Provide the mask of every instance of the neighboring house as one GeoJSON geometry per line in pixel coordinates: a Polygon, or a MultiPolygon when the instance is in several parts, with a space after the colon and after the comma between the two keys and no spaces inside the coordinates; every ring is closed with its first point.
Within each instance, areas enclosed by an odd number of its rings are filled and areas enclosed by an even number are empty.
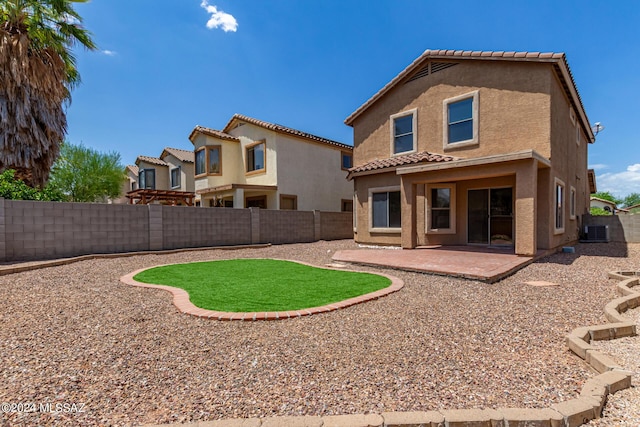
{"type": "Polygon", "coordinates": [[[167,147],[162,152],[159,158],[140,155],[136,160],[137,172],[137,179],[136,188],[131,190],[127,195],[131,202],[143,204],[154,203],[160,203],[178,205],[192,205],[194,196],[194,155],[192,151],[167,147]]]}
{"type": "Polygon", "coordinates": [[[353,184],[346,180],[347,171],[352,165],[352,147],[348,145],[279,125],[236,114],[221,131],[199,126],[195,127],[189,137],[194,146],[195,160],[195,189],[200,205],[208,207],[218,206],[239,208],[256,207],[267,209],[280,209],[338,211],[352,211],[353,184]]]}
{"type": "Polygon", "coordinates": [[[425,245],[457,245],[512,246],[517,255],[532,256],[540,249],[550,249],[578,240],[581,215],[589,212],[589,193],[596,185],[587,172],[587,146],[595,139],[564,54],[427,50],[344,121],[354,129],[354,165],[349,174],[355,185],[356,241],[371,244],[401,245],[404,249],[425,245]]]}
{"type": "Polygon", "coordinates": [[[128,204],[130,199],[126,197],[126,194],[131,191],[137,189],[138,170],[138,166],[134,165],[127,165],[124,170],[124,178],[122,183],[121,192],[121,196],[116,199],[110,199],[106,202],[114,204],[128,204]]]}
{"type": "Polygon", "coordinates": [[[590,208],[598,208],[602,209],[607,212],[613,214],[617,211],[617,207],[616,203],[608,200],[595,197],[591,195],[590,200],[590,208]]]}
{"type": "Polygon", "coordinates": [[[175,191],[195,192],[194,177],[194,151],[185,150],[167,147],[163,151],[160,156],[160,160],[164,161],[167,165],[169,172],[169,181],[167,189],[175,191]]]}
{"type": "Polygon", "coordinates": [[[640,213],[640,204],[636,204],[625,208],[629,213],[634,214],[640,213]]]}

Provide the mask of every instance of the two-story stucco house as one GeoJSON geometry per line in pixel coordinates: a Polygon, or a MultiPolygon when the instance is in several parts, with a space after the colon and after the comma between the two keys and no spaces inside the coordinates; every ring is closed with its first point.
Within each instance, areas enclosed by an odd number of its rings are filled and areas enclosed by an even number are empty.
{"type": "Polygon", "coordinates": [[[158,158],[140,155],[136,160],[136,164],[138,168],[138,177],[137,188],[142,189],[186,191],[194,192],[194,156],[192,151],[166,147],[158,158]]]}
{"type": "Polygon", "coordinates": [[[180,204],[191,204],[193,199],[194,185],[194,153],[191,151],[168,147],[162,151],[160,157],[140,156],[136,159],[137,179],[134,187],[126,194],[132,203],[157,203],[180,204]]]}
{"type": "Polygon", "coordinates": [[[530,256],[542,249],[549,249],[578,240],[581,216],[589,211],[589,180],[587,170],[587,149],[595,139],[564,53],[480,52],[441,50],[427,50],[344,121],[354,130],[354,166],[348,174],[355,184],[356,242],[395,245],[410,248],[425,245],[459,245],[512,246],[516,254],[530,256]]]}
{"type": "Polygon", "coordinates": [[[216,206],[241,208],[256,207],[267,209],[318,210],[331,211],[352,211],[353,183],[346,180],[347,172],[352,165],[352,147],[348,145],[283,126],[236,114],[221,131],[199,126],[195,127],[188,138],[194,144],[195,162],[195,190],[201,206],[211,207],[216,206]]]}

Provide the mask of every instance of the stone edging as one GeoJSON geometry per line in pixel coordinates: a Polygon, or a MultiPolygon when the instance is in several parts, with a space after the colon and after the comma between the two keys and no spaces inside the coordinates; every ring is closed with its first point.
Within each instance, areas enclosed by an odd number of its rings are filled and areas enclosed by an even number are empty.
{"type": "MultiPolygon", "coordinates": [[[[205,309],[197,307],[190,302],[189,295],[185,290],[171,286],[142,283],[133,279],[134,276],[143,271],[164,265],[160,265],[152,267],[140,269],[121,277],[120,281],[128,285],[147,288],[162,289],[173,294],[173,302],[180,312],[202,318],[229,321],[233,320],[248,321],[271,320],[281,320],[334,311],[379,298],[398,291],[404,286],[404,282],[397,277],[381,273],[366,273],[385,277],[391,280],[391,285],[383,289],[323,306],[283,312],[248,312],[244,313],[234,312],[224,312],[205,309]]],[[[292,262],[316,268],[330,270],[345,271],[337,268],[321,267],[299,261],[287,260],[279,260],[292,262]]]]}
{"type": "MultiPolygon", "coordinates": [[[[611,358],[588,344],[593,340],[604,340],[636,335],[636,325],[620,314],[627,310],[640,306],[640,294],[629,288],[640,284],[640,274],[633,272],[611,272],[608,277],[621,280],[616,289],[624,296],[612,301],[605,306],[605,316],[612,323],[576,328],[565,338],[569,349],[586,361],[586,362],[600,374],[585,382],[578,398],[562,402],[540,409],[518,408],[441,410],[422,412],[387,412],[380,414],[366,414],[323,416],[291,416],[207,421],[180,425],[186,427],[401,427],[507,427],[516,426],[539,427],[576,427],[600,417],[609,395],[630,387],[632,373],[615,364],[611,358]]],[[[147,427],[168,427],[168,424],[147,427]]]]}

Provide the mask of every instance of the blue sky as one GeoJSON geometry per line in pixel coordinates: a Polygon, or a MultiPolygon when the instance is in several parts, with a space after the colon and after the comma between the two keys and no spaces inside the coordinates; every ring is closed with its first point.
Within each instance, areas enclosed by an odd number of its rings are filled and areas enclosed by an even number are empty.
{"type": "Polygon", "coordinates": [[[621,196],[640,191],[640,154],[636,126],[640,109],[634,104],[640,95],[640,1],[532,1],[322,0],[94,0],[76,7],[101,50],[95,52],[75,51],[83,83],[74,91],[68,113],[68,140],[104,151],[119,151],[124,164],[133,164],[137,155],[159,156],[164,146],[192,149],[187,136],[197,124],[221,130],[235,112],[352,144],[352,129],[342,121],[426,49],[443,49],[565,52],[591,123],[600,122],[606,127],[590,147],[589,166],[596,169],[598,189],[621,196]]]}

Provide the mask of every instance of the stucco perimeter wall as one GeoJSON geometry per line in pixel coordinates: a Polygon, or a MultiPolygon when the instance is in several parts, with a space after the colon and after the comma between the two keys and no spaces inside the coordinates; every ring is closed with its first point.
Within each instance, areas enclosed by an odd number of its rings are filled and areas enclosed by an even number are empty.
{"type": "Polygon", "coordinates": [[[249,244],[270,243],[276,244],[353,238],[352,213],[310,211],[282,211],[262,210],[257,208],[243,209],[180,207],[156,205],[128,205],[19,201],[0,199],[0,262],[22,261],[61,258],[91,254],[116,253],[249,244]]]}
{"type": "Polygon", "coordinates": [[[609,233],[610,241],[615,242],[640,243],[640,215],[636,214],[634,215],[622,215],[600,216],[585,215],[584,220],[584,225],[607,225],[609,228],[609,233]]]}

